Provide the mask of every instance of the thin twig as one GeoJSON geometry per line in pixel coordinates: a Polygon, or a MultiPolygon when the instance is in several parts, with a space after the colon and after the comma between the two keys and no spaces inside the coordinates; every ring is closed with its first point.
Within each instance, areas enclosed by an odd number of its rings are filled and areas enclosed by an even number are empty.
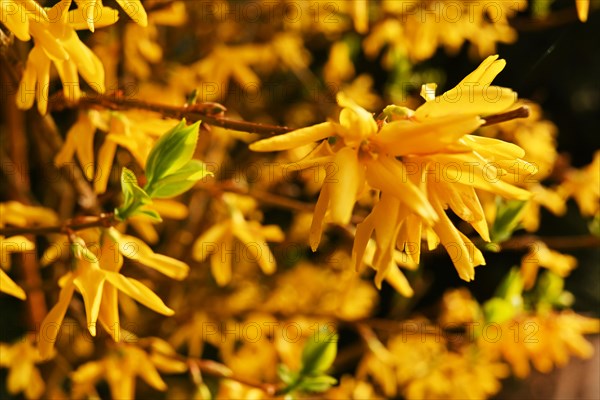
{"type": "Polygon", "coordinates": [[[226,109],[222,106],[215,103],[204,103],[188,106],[174,106],[163,104],[151,103],[141,100],[127,98],[117,95],[113,96],[103,95],[83,95],[79,101],[75,103],[68,101],[61,92],[51,97],[49,104],[49,111],[58,111],[67,108],[94,108],[98,107],[113,110],[118,110],[137,109],[160,113],[164,117],[179,119],[185,118],[190,123],[201,121],[210,125],[222,127],[228,129],[260,134],[271,135],[275,135],[290,132],[293,128],[229,119],[218,115],[226,109]]]}
{"type": "Polygon", "coordinates": [[[69,234],[70,232],[82,230],[95,227],[110,227],[115,223],[114,214],[112,213],[102,213],[96,217],[84,217],[93,220],[86,222],[79,222],[82,218],[77,218],[67,221],[62,225],[58,226],[36,227],[18,227],[0,228],[0,236],[10,237],[11,236],[27,234],[40,235],[61,233],[64,234],[69,234]]]}
{"type": "Polygon", "coordinates": [[[484,126],[488,126],[515,119],[521,118],[525,118],[529,117],[530,113],[530,108],[527,106],[522,106],[518,108],[504,113],[484,117],[485,121],[484,126]]]}
{"type": "MultiPolygon", "coordinates": [[[[69,102],[60,91],[50,98],[49,105],[49,111],[57,111],[67,108],[94,108],[98,107],[113,110],[139,109],[159,113],[164,117],[179,119],[185,118],[190,123],[201,121],[210,125],[244,132],[268,135],[277,135],[287,133],[294,129],[288,127],[256,123],[245,121],[235,120],[220,116],[225,111],[224,107],[216,103],[201,103],[189,106],[176,106],[146,102],[142,100],[126,98],[119,95],[83,95],[78,102],[69,102]]],[[[522,106],[514,110],[504,113],[486,117],[484,127],[518,118],[527,118],[531,112],[527,106],[522,106]]]]}

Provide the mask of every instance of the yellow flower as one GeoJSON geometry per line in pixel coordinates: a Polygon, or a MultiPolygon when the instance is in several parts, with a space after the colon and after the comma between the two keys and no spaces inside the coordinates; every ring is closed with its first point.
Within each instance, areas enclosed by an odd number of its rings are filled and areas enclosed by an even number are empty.
{"type": "MultiPolygon", "coordinates": [[[[72,0],[62,0],[48,11],[53,17],[52,21],[42,20],[30,20],[30,32],[34,39],[35,44],[28,57],[24,73],[20,83],[16,101],[19,108],[28,110],[34,103],[34,92],[37,100],[39,113],[45,114],[47,109],[51,61],[55,65],[63,85],[64,96],[71,101],[77,101],[81,95],[78,74],[81,74],[85,81],[95,90],[100,93],[105,92],[104,77],[104,70],[100,60],[78,37],[75,30],[85,28],[88,24],[76,17],[82,13],[73,14],[68,11],[72,0]]],[[[104,7],[101,11],[102,19],[95,25],[104,26],[115,23],[118,18],[115,10],[104,7]]]]}
{"type": "Polygon", "coordinates": [[[501,357],[510,365],[515,376],[521,378],[527,377],[530,372],[530,360],[536,370],[545,373],[550,372],[555,365],[559,367],[567,364],[570,356],[574,355],[580,358],[590,358],[593,353],[593,346],[585,339],[584,335],[600,332],[600,320],[582,316],[569,311],[562,312],[553,312],[543,315],[521,316],[500,325],[498,329],[502,333],[497,340],[486,340],[485,336],[480,337],[479,346],[486,352],[495,357],[501,357]]]}
{"type": "Polygon", "coordinates": [[[151,71],[150,63],[157,63],[162,60],[163,55],[163,51],[157,40],[158,38],[158,26],[180,26],[186,22],[187,16],[185,5],[183,2],[176,1],[163,9],[151,12],[147,19],[147,23],[143,24],[126,24],[123,39],[123,50],[125,62],[125,68],[139,78],[144,80],[150,77],[151,71]]]}
{"type": "Polygon", "coordinates": [[[238,196],[231,194],[224,194],[223,199],[228,209],[229,216],[225,219],[220,221],[209,229],[196,240],[192,251],[194,259],[201,262],[210,256],[211,273],[219,286],[225,286],[230,282],[232,275],[232,260],[242,257],[257,263],[265,274],[273,274],[276,269],[276,263],[273,255],[268,246],[266,241],[281,242],[285,238],[279,226],[273,225],[263,226],[255,221],[247,221],[238,205],[240,201],[238,196]],[[234,238],[238,239],[246,248],[242,251],[237,251],[234,242],[234,238]]]}
{"type": "Polygon", "coordinates": [[[444,47],[449,54],[457,53],[466,41],[471,42],[470,53],[479,58],[492,54],[496,51],[496,43],[513,43],[517,37],[516,31],[510,26],[508,19],[527,7],[527,2],[523,0],[512,2],[496,2],[489,0],[474,3],[467,0],[456,1],[452,0],[436,0],[421,2],[387,0],[382,3],[383,12],[394,17],[381,19],[373,28],[363,43],[365,52],[370,58],[375,58],[381,49],[389,44],[390,52],[395,51],[405,54],[413,61],[422,61],[433,56],[438,47],[444,47]]]}
{"type": "Polygon", "coordinates": [[[36,347],[32,344],[32,337],[26,336],[11,345],[0,343],[0,367],[5,368],[9,368],[6,384],[8,393],[15,396],[22,392],[27,399],[40,399],[45,389],[45,385],[39,370],[34,365],[42,361],[36,347]]]}
{"type": "MultiPolygon", "coordinates": [[[[485,399],[498,392],[501,388],[500,379],[506,378],[509,372],[506,365],[497,361],[486,353],[481,351],[474,345],[466,345],[455,351],[449,350],[446,341],[439,336],[411,331],[410,333],[394,336],[389,341],[387,347],[393,358],[379,359],[373,354],[368,355],[360,364],[357,376],[362,379],[365,375],[371,376],[382,388],[386,397],[396,397],[398,390],[406,399],[485,399]]],[[[428,326],[427,330],[431,332],[434,327],[428,326]]]]}
{"type": "Polygon", "coordinates": [[[139,281],[120,274],[124,256],[140,262],[174,279],[182,279],[187,275],[189,267],[185,263],[153,252],[147,245],[137,238],[120,234],[115,228],[109,228],[104,234],[95,229],[80,232],[81,237],[77,237],[72,246],[73,254],[76,260],[76,268],[62,277],[59,281],[61,288],[57,304],[51,309],[42,323],[39,344],[40,352],[44,358],[49,354],[54,345],[61,324],[75,290],[79,291],[83,297],[87,320],[87,326],[92,336],[96,336],[96,321],[99,319],[104,328],[116,341],[120,341],[121,329],[119,320],[117,290],[155,311],[164,315],[173,315],[174,311],[165,305],[157,295],[139,281]],[[88,247],[89,242],[99,247],[97,256],[88,247]]]}
{"type": "Polygon", "coordinates": [[[567,276],[577,265],[577,259],[572,256],[559,253],[548,248],[545,243],[536,240],[530,247],[530,251],[522,258],[521,265],[521,273],[523,277],[525,290],[531,289],[534,285],[536,281],[538,272],[540,267],[545,267],[557,275],[563,278],[567,276]]]}
{"type": "Polygon", "coordinates": [[[442,327],[448,327],[451,325],[458,326],[456,325],[465,326],[474,323],[480,319],[480,307],[467,288],[460,288],[447,291],[443,294],[441,314],[439,318],[439,322],[442,327]]]}
{"type": "Polygon", "coordinates": [[[76,122],[71,127],[67,133],[66,139],[61,149],[54,159],[55,165],[59,167],[68,163],[73,157],[76,154],[83,171],[87,179],[91,181],[94,177],[94,137],[98,121],[100,117],[98,112],[94,110],[88,111],[81,111],[76,122]]]}
{"type": "Polygon", "coordinates": [[[579,206],[580,212],[585,216],[594,216],[600,212],[600,151],[596,151],[592,163],[580,170],[572,169],[566,173],[564,180],[558,187],[558,192],[565,198],[573,197],[579,206]]]}
{"type": "Polygon", "coordinates": [[[489,241],[488,227],[474,188],[481,189],[512,198],[527,199],[530,193],[513,185],[535,169],[522,160],[523,150],[517,146],[498,140],[469,135],[485,122],[480,116],[492,115],[506,110],[514,104],[517,96],[512,90],[491,85],[492,81],[507,63],[496,56],[490,56],[454,88],[440,96],[435,97],[435,84],[424,85],[422,94],[427,101],[415,111],[397,106],[380,127],[370,114],[340,93],[337,101],[343,108],[340,114],[340,123],[327,122],[256,142],[249,146],[254,151],[276,151],[290,149],[333,136],[336,143],[323,142],[294,167],[301,169],[319,165],[326,168],[327,175],[316,205],[310,235],[310,244],[314,252],[320,242],[324,220],[343,225],[349,223],[356,200],[370,188],[380,191],[381,195],[371,214],[357,227],[354,253],[356,262],[361,262],[370,237],[375,232],[378,250],[374,267],[378,270],[380,283],[390,269],[393,250],[397,244],[400,250],[413,247],[409,253],[415,262],[419,261],[421,234],[424,230],[430,236],[430,247],[435,247],[439,241],[447,248],[462,279],[474,279],[474,266],[484,264],[482,253],[451,223],[444,210],[449,207],[463,219],[470,223],[483,239],[489,241]]]}
{"type": "Polygon", "coordinates": [[[136,398],[135,390],[136,386],[136,378],[139,377],[156,390],[164,391],[168,388],[158,371],[169,373],[180,373],[187,370],[186,364],[176,359],[176,354],[167,343],[159,339],[141,339],[140,343],[150,340],[151,346],[150,354],[133,344],[123,343],[113,346],[105,357],[98,361],[94,361],[83,364],[70,375],[73,383],[71,395],[76,399],[82,399],[97,396],[95,386],[101,379],[107,381],[113,399],[132,399],[136,398]]]}

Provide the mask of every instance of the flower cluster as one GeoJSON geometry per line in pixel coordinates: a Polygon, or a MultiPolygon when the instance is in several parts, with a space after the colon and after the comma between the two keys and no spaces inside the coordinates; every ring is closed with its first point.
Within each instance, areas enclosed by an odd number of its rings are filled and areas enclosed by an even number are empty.
{"type": "Polygon", "coordinates": [[[377,248],[373,266],[378,272],[376,279],[379,286],[393,265],[393,255],[396,247],[418,263],[422,235],[427,237],[430,249],[441,243],[449,252],[461,278],[468,281],[474,279],[474,267],[485,263],[482,254],[465,235],[456,229],[445,210],[450,209],[474,228],[484,240],[490,241],[488,229],[475,189],[480,189],[509,198],[527,199],[530,193],[514,185],[535,172],[535,168],[523,160],[524,151],[515,144],[472,135],[485,121],[485,116],[506,111],[516,102],[516,95],[512,90],[491,85],[492,81],[506,64],[496,56],[490,56],[473,72],[451,90],[436,98],[434,84],[424,86],[422,94],[426,102],[414,111],[403,107],[388,107],[380,120],[340,93],[337,100],[342,109],[339,123],[326,122],[253,143],[250,148],[255,151],[278,151],[290,149],[325,139],[307,156],[295,166],[300,169],[316,166],[330,167],[316,205],[310,235],[310,243],[314,252],[320,243],[324,220],[343,225],[350,223],[355,202],[366,192],[374,189],[380,196],[372,211],[357,227],[353,254],[357,265],[361,263],[370,237],[375,233],[377,248]]]}

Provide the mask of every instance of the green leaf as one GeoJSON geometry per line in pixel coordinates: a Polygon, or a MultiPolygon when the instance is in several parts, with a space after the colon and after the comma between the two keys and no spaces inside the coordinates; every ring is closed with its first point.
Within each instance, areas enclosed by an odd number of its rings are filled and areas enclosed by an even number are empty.
{"type": "Polygon", "coordinates": [[[149,187],[155,181],[156,181],[179,170],[191,160],[197,143],[200,122],[197,122],[190,126],[186,126],[186,122],[184,118],[179,124],[163,135],[159,138],[150,153],[146,162],[146,175],[149,187]]]}
{"type": "Polygon", "coordinates": [[[518,306],[522,304],[522,294],[524,286],[524,282],[519,267],[513,267],[507,274],[496,290],[495,297],[499,297],[505,299],[518,306]]]}
{"type": "Polygon", "coordinates": [[[146,189],[149,195],[153,198],[168,198],[176,196],[190,189],[199,180],[213,173],[207,171],[205,164],[197,160],[191,160],[177,171],[154,182],[150,185],[146,185],[146,189]]]}
{"type": "Polygon", "coordinates": [[[510,319],[522,310],[524,306],[523,295],[524,282],[522,276],[518,267],[513,267],[507,274],[496,290],[495,297],[487,301],[483,306],[483,311],[487,322],[501,323],[510,319]]]}
{"type": "Polygon", "coordinates": [[[595,215],[595,216],[590,222],[588,225],[590,233],[595,236],[600,237],[600,213],[599,213],[595,215]]]}
{"type": "Polygon", "coordinates": [[[530,6],[532,14],[535,18],[539,18],[542,19],[546,17],[551,11],[552,3],[553,5],[554,0],[532,0],[530,6]]]}
{"type": "Polygon", "coordinates": [[[302,367],[299,375],[313,375],[322,373],[328,370],[334,362],[337,352],[338,335],[336,333],[332,333],[325,327],[323,327],[308,339],[308,340],[304,347],[302,355],[302,367]]]}
{"type": "Polygon", "coordinates": [[[290,370],[288,366],[284,364],[279,364],[277,368],[277,373],[282,382],[283,382],[287,385],[290,386],[297,382],[298,378],[298,373],[290,370]]]}
{"type": "Polygon", "coordinates": [[[568,306],[572,299],[572,294],[564,291],[564,279],[551,271],[545,271],[538,279],[536,287],[537,306],[543,308],[552,308],[553,306],[564,307],[568,306]]]}
{"type": "Polygon", "coordinates": [[[160,217],[159,213],[154,210],[148,209],[140,209],[136,210],[135,215],[145,215],[149,217],[154,222],[162,222],[162,218],[160,217]]]}
{"type": "Polygon", "coordinates": [[[521,214],[527,202],[518,200],[511,200],[505,201],[499,198],[498,197],[496,203],[497,207],[496,218],[490,232],[490,237],[493,242],[500,243],[505,241],[510,238],[515,230],[519,229],[521,214]]]}
{"type": "Polygon", "coordinates": [[[308,376],[303,378],[301,382],[298,386],[298,390],[310,392],[324,392],[337,383],[337,379],[331,376],[325,375],[320,375],[316,376],[308,376]]]}
{"type": "Polygon", "coordinates": [[[144,206],[152,203],[152,200],[148,194],[138,184],[135,174],[130,170],[124,167],[121,176],[121,184],[123,196],[123,204],[119,207],[115,209],[115,215],[117,219],[123,221],[132,216],[142,214],[149,216],[153,221],[158,222],[162,221],[160,215],[155,211],[143,208],[144,206]]]}
{"type": "Polygon", "coordinates": [[[508,300],[501,298],[496,297],[487,301],[483,306],[483,310],[486,322],[502,323],[511,319],[517,314],[518,310],[508,300]]]}

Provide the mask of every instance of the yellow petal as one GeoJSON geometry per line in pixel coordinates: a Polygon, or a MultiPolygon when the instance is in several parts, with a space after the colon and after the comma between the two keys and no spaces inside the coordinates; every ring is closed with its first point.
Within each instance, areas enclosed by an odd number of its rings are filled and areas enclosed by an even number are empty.
{"type": "Polygon", "coordinates": [[[121,7],[134,22],[143,27],[146,27],[148,24],[148,18],[145,10],[143,6],[139,0],[116,0],[121,7]]]}
{"type": "Polygon", "coordinates": [[[326,138],[335,134],[335,125],[331,122],[325,122],[320,124],[300,129],[284,134],[261,140],[250,144],[249,148],[254,151],[262,152],[288,150],[315,142],[326,138]]]}
{"type": "Polygon", "coordinates": [[[104,273],[107,280],[119,290],[130,297],[149,308],[161,314],[169,316],[174,314],[174,311],[165,305],[159,297],[147,287],[135,279],[129,278],[114,272],[105,271],[104,273]]]}
{"type": "Polygon", "coordinates": [[[404,252],[414,263],[418,265],[420,261],[422,228],[422,223],[417,215],[411,214],[404,219],[398,238],[403,238],[403,241],[398,243],[398,248],[404,252]]]}
{"type": "Polygon", "coordinates": [[[69,17],[75,20],[81,20],[85,21],[85,26],[87,26],[91,32],[94,32],[94,27],[96,6],[97,0],[75,0],[77,4],[77,9],[69,11],[69,17]]]}
{"type": "Polygon", "coordinates": [[[117,146],[115,142],[108,140],[106,140],[101,146],[98,155],[98,160],[95,178],[94,179],[94,192],[97,194],[101,194],[105,192],[107,187],[108,182],[111,173],[113,160],[116,152],[117,146]]]}
{"type": "Polygon", "coordinates": [[[72,60],[68,60],[64,61],[55,61],[54,64],[58,72],[60,79],[63,84],[63,93],[66,99],[70,102],[77,102],[81,96],[81,92],[79,84],[79,78],[77,72],[77,68],[75,64],[72,60]]]}
{"type": "Polygon", "coordinates": [[[279,226],[275,225],[268,225],[264,226],[260,226],[260,231],[265,240],[271,242],[281,242],[285,240],[285,234],[279,226]]]}
{"type": "Polygon", "coordinates": [[[401,200],[404,204],[427,221],[431,222],[436,220],[437,216],[426,197],[414,184],[408,180],[406,169],[400,161],[386,157],[380,157],[379,160],[368,160],[366,174],[367,181],[371,187],[387,192],[401,200]]]}
{"type": "Polygon", "coordinates": [[[399,293],[403,296],[407,297],[411,297],[414,295],[414,291],[410,285],[410,284],[405,276],[399,268],[394,266],[395,267],[390,268],[385,278],[386,281],[399,293]]]}
{"type": "Polygon", "coordinates": [[[364,181],[364,168],[359,164],[357,151],[349,147],[345,147],[336,153],[333,162],[335,169],[334,173],[327,176],[326,180],[331,183],[330,218],[331,222],[344,225],[350,222],[360,183],[364,181]]]}
{"type": "Polygon", "coordinates": [[[423,121],[429,118],[435,118],[461,114],[473,115],[473,114],[482,116],[496,114],[507,110],[517,101],[517,94],[510,89],[494,86],[487,86],[483,87],[477,86],[464,88],[447,92],[433,100],[425,103],[416,110],[414,116],[418,120],[423,121]]]}
{"type": "Polygon", "coordinates": [[[189,211],[187,206],[177,201],[168,199],[154,199],[150,207],[155,210],[163,217],[180,220],[187,218],[189,211]]]}
{"type": "Polygon", "coordinates": [[[460,138],[473,132],[485,122],[475,115],[451,115],[445,117],[429,119],[422,122],[407,120],[396,121],[386,124],[372,140],[383,152],[397,156],[411,154],[432,154],[455,142],[460,138]]]}
{"type": "Polygon", "coordinates": [[[581,22],[586,22],[588,17],[590,2],[590,0],[574,0],[576,1],[576,5],[578,17],[581,22]]]}
{"type": "MultiPolygon", "coordinates": [[[[93,265],[93,264],[75,278],[73,282],[82,295],[84,302],[86,313],[88,329],[92,336],[96,336],[96,323],[102,298],[102,292],[104,284],[104,273],[98,267],[93,265]]],[[[79,263],[84,263],[87,261],[82,261],[79,263]]]]}
{"type": "Polygon", "coordinates": [[[342,136],[346,144],[350,146],[355,146],[360,144],[363,140],[377,132],[378,127],[371,113],[359,106],[342,92],[337,94],[338,104],[343,107],[339,118],[342,129],[337,128],[338,135],[342,136]]]}
{"type": "Polygon", "coordinates": [[[497,139],[472,135],[464,136],[464,140],[467,144],[470,147],[492,161],[499,160],[512,160],[525,157],[525,151],[520,147],[512,143],[510,143],[497,139]]]}
{"type": "Polygon", "coordinates": [[[352,256],[353,262],[355,266],[356,271],[359,272],[364,262],[365,252],[366,250],[375,227],[375,216],[371,212],[362,222],[357,225],[353,246],[352,251],[352,256]]]}
{"type": "Polygon", "coordinates": [[[221,223],[214,225],[198,238],[194,244],[192,251],[193,258],[197,261],[204,261],[208,255],[214,253],[226,234],[231,231],[231,222],[227,223],[221,223]]]}
{"type": "Polygon", "coordinates": [[[438,201],[434,201],[434,207],[440,216],[440,220],[432,228],[438,236],[442,244],[446,249],[461,279],[468,281],[473,280],[475,273],[474,268],[475,264],[474,259],[471,254],[459,232],[449,219],[438,201]]]}
{"type": "Polygon", "coordinates": [[[491,55],[486,58],[475,70],[464,78],[456,87],[463,85],[471,83],[479,83],[483,85],[489,85],[493,80],[504,68],[506,64],[505,60],[498,60],[499,55],[491,55]]]}
{"type": "Polygon", "coordinates": [[[182,280],[189,274],[189,267],[186,263],[164,255],[154,253],[150,247],[141,240],[135,237],[126,235],[118,235],[119,251],[126,257],[139,262],[173,279],[182,280]]]}
{"type": "Polygon", "coordinates": [[[118,293],[116,288],[110,283],[105,283],[103,288],[102,299],[98,315],[98,319],[103,327],[111,336],[115,342],[119,342],[121,338],[120,333],[120,320],[118,308],[118,293]]]}
{"type": "MultiPolygon", "coordinates": [[[[231,281],[232,277],[232,260],[233,254],[229,254],[225,252],[221,251],[214,254],[210,257],[210,262],[211,272],[217,284],[222,287],[227,285],[231,281]]],[[[229,241],[222,243],[222,246],[225,246],[225,243],[232,243],[229,241]]]]}
{"type": "Polygon", "coordinates": [[[58,335],[59,330],[72,297],[75,289],[73,282],[73,278],[72,275],[62,288],[60,292],[58,301],[45,317],[40,328],[38,346],[41,359],[47,359],[51,354],[58,335]]]}
{"type": "Polygon", "coordinates": [[[88,180],[92,180],[94,176],[94,141],[95,127],[89,118],[85,117],[80,122],[79,120],[77,126],[72,128],[76,136],[75,141],[78,144],[76,152],[81,166],[88,180]]]}
{"type": "Polygon", "coordinates": [[[156,368],[146,354],[138,365],[140,366],[137,370],[138,375],[148,384],[154,388],[161,391],[166,391],[167,387],[166,383],[162,379],[156,368]]]}
{"type": "Polygon", "coordinates": [[[265,241],[258,237],[248,230],[246,226],[241,226],[235,223],[233,231],[234,235],[241,241],[244,243],[248,252],[246,255],[251,260],[257,262],[265,274],[270,274],[274,273],[276,269],[276,265],[274,257],[265,241]]]}
{"type": "Polygon", "coordinates": [[[3,292],[18,298],[22,300],[26,300],[26,295],[22,288],[21,288],[0,268],[0,292],[3,292]]]}
{"type": "Polygon", "coordinates": [[[330,184],[326,181],[322,188],[318,199],[315,208],[309,234],[309,243],[313,252],[316,251],[320,243],[323,230],[323,225],[325,216],[330,203],[330,196],[331,191],[330,184]]]}
{"type": "Polygon", "coordinates": [[[41,23],[34,20],[30,20],[30,32],[34,39],[36,44],[40,46],[49,57],[54,61],[64,61],[69,59],[69,54],[61,43],[58,38],[48,31],[41,23]]]}
{"type": "Polygon", "coordinates": [[[17,38],[23,41],[26,41],[30,40],[29,29],[29,19],[26,15],[27,11],[22,5],[15,1],[0,1],[1,12],[0,13],[0,21],[7,27],[10,32],[14,33],[17,38]]]}

